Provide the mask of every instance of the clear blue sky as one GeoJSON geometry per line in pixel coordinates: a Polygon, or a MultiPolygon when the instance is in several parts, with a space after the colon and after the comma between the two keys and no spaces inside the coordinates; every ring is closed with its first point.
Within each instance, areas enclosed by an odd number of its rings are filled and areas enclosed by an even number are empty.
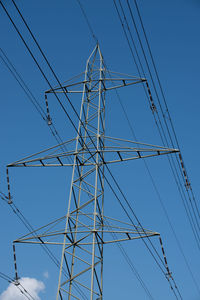
{"type": "MultiPolygon", "coordinates": [[[[175,0],[163,1],[153,0],[151,1],[138,1],[167,100],[196,197],[198,201],[200,196],[199,183],[200,149],[199,133],[200,123],[199,114],[200,110],[199,93],[200,67],[200,0],[175,0]]],[[[63,1],[42,0],[44,1],[16,1],[61,81],[65,81],[84,70],[86,60],[95,45],[79,7],[76,1],[63,1]]],[[[56,143],[47,127],[18,84],[0,60],[1,96],[0,123],[1,132],[0,189],[6,193],[5,165],[56,143]]],[[[170,268],[185,300],[196,300],[200,299],[183,260],[158,199],[145,169],[142,160],[118,166],[113,166],[113,171],[134,208],[144,227],[161,233],[170,268]]],[[[10,170],[12,195],[15,202],[35,228],[66,213],[71,175],[71,169],[30,169],[20,168],[10,170]]],[[[84,0],[83,4],[99,42],[109,69],[133,75],[138,75],[113,4],[111,0],[94,1],[84,0]]],[[[184,209],[166,158],[151,159],[148,163],[177,234],[194,275],[198,282],[200,277],[200,266],[199,253],[186,217],[184,209]]],[[[2,9],[0,7],[0,26],[1,46],[22,76],[39,102],[44,108],[44,92],[48,87],[2,9]]],[[[136,279],[131,272],[116,247],[105,248],[104,299],[147,299],[146,295],[136,279]]],[[[19,276],[35,278],[44,282],[47,290],[40,294],[42,300],[53,300],[57,289],[58,271],[39,246],[19,245],[17,249],[19,276]],[[49,279],[45,278],[44,272],[49,272],[49,279]]],[[[120,95],[138,139],[143,142],[161,145],[151,112],[141,88],[131,87],[120,90],[120,95]]],[[[124,245],[133,262],[155,299],[164,300],[175,299],[166,281],[141,241],[132,241],[124,245]]],[[[0,271],[9,274],[12,278],[14,274],[12,250],[12,241],[26,233],[26,230],[6,204],[1,202],[1,224],[0,271]]],[[[108,135],[133,139],[129,128],[123,115],[114,93],[110,93],[107,97],[106,125],[108,135]]],[[[49,102],[53,120],[63,139],[67,140],[75,135],[72,127],[52,96],[49,102]]],[[[52,84],[56,83],[18,17],[11,1],[3,1],[31,46],[38,60],[47,72],[52,84]]],[[[126,219],[112,195],[106,188],[106,214],[112,210],[114,215],[126,219]]],[[[0,280],[0,294],[6,289],[7,283],[0,280]]],[[[78,110],[81,99],[73,98],[74,104],[78,110]]]]}

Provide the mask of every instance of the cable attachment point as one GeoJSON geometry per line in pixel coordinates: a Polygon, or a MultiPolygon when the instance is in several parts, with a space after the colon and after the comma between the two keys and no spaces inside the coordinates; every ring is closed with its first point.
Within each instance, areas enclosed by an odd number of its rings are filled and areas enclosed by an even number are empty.
{"type": "Polygon", "coordinates": [[[13,204],[13,199],[12,201],[13,197],[11,195],[9,199],[7,196],[8,202],[6,202],[10,205],[13,204]]]}
{"type": "Polygon", "coordinates": [[[19,286],[20,284],[19,280],[14,280],[14,282],[13,282],[15,286],[19,286]]]}
{"type": "Polygon", "coordinates": [[[146,84],[149,96],[150,103],[150,107],[153,113],[158,111],[157,110],[155,103],[154,105],[154,103],[150,89],[150,88],[146,79],[146,84]]]}
{"type": "Polygon", "coordinates": [[[46,116],[47,123],[49,126],[52,125],[52,120],[50,116],[49,108],[48,103],[47,96],[45,93],[45,101],[47,113],[47,118],[46,116]]]}
{"type": "Polygon", "coordinates": [[[10,191],[10,183],[9,176],[8,167],[6,170],[7,183],[8,189],[8,197],[6,197],[8,200],[8,204],[12,204],[13,203],[12,198],[10,191]]]}

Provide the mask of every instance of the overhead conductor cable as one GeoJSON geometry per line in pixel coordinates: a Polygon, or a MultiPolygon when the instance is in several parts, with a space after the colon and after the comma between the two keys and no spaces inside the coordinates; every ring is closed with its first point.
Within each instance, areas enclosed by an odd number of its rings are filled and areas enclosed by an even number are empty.
{"type": "MultiPolygon", "coordinates": [[[[59,101],[59,103],[60,103],[60,102],[59,101]]],[[[82,125],[83,125],[83,124],[82,123],[82,125]]]]}

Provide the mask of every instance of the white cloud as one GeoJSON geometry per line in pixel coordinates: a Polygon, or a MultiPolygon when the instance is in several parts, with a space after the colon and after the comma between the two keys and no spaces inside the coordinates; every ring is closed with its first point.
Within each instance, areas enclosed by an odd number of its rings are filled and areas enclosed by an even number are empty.
{"type": "Polygon", "coordinates": [[[49,278],[49,274],[48,271],[45,271],[43,274],[43,275],[47,280],[49,278]]]}
{"type": "MultiPolygon", "coordinates": [[[[41,300],[40,296],[39,298],[39,293],[45,289],[45,287],[44,283],[33,278],[24,277],[19,280],[20,283],[35,300],[41,300]]],[[[10,284],[6,290],[0,295],[0,300],[24,300],[25,298],[18,288],[13,284],[10,284]]],[[[19,288],[22,289],[22,288],[19,284],[19,288]]]]}

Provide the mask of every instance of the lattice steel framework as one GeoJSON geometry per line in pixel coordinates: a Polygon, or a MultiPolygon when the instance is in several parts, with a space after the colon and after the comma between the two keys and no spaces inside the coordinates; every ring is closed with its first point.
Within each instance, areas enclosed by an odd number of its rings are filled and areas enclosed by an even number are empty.
{"type": "Polygon", "coordinates": [[[98,43],[87,62],[83,81],[68,81],[62,88],[58,87],[45,93],[82,93],[82,100],[77,137],[64,143],[35,154],[8,165],[8,167],[21,167],[38,166],[42,167],[53,166],[73,166],[67,214],[59,219],[55,220],[31,233],[14,241],[16,243],[40,243],[48,245],[62,245],[62,250],[57,297],[55,299],[78,299],[103,300],[103,252],[104,244],[154,236],[159,234],[109,217],[104,216],[104,173],[106,164],[126,161],[176,152],[177,150],[116,138],[105,137],[105,95],[108,90],[130,85],[145,81],[146,80],[113,72],[107,71],[98,43]],[[67,147],[67,151],[61,151],[62,147],[67,147]]]}

